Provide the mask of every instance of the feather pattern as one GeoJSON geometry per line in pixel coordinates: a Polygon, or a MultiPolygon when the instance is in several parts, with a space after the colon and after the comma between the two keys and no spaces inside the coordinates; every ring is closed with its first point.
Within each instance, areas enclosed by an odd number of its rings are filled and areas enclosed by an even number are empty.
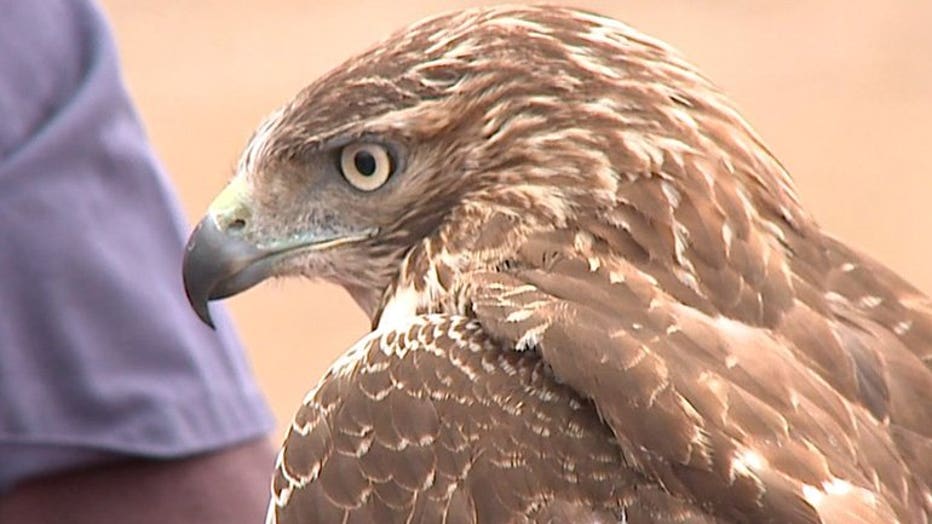
{"type": "Polygon", "coordinates": [[[287,235],[319,210],[326,219],[378,227],[379,235],[336,251],[291,257],[277,272],[324,277],[346,286],[371,316],[374,330],[343,357],[309,395],[296,417],[277,464],[269,522],[929,522],[932,505],[932,302],[892,272],[823,232],[803,208],[788,174],[723,94],[671,48],[616,21],[575,10],[552,7],[499,7],[468,10],[424,21],[389,38],[311,85],[271,118],[248,146],[238,174],[251,189],[255,236],[287,235]],[[354,139],[390,139],[406,152],[404,169],[370,205],[358,195],[308,192],[307,160],[354,139]]]}

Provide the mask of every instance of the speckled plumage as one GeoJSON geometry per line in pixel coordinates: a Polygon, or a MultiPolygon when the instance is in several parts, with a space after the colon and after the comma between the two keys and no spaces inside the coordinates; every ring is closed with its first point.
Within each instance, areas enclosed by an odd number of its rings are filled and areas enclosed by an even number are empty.
{"type": "Polygon", "coordinates": [[[788,174],[722,94],[672,49],[608,18],[556,7],[503,7],[470,10],[425,21],[395,35],[309,86],[267,121],[248,146],[237,176],[249,212],[242,238],[258,244],[315,230],[354,231],[377,227],[377,234],[328,250],[298,252],[278,260],[269,274],[322,277],[344,285],[373,319],[373,331],[344,356],[308,396],[292,427],[277,464],[269,522],[929,522],[932,502],[932,302],[884,267],[824,233],[801,205],[788,174]],[[393,143],[401,163],[386,185],[368,195],[348,190],[326,171],[335,147],[360,139],[393,143]]]}

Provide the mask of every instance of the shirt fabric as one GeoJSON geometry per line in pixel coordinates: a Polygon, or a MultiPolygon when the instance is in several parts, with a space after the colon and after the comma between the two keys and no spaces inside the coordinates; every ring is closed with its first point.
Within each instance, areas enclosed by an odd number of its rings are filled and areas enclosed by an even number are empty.
{"type": "Polygon", "coordinates": [[[181,275],[185,225],[164,173],[153,154],[123,84],[113,39],[98,7],[85,0],[0,1],[0,415],[0,492],[24,478],[126,456],[173,458],[214,450],[267,434],[272,420],[224,311],[215,307],[216,333],[200,323],[185,300],[181,275]]]}

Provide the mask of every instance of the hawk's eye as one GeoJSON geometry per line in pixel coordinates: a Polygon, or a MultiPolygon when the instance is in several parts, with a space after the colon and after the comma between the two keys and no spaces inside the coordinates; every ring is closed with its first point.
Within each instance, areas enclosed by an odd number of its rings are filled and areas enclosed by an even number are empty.
{"type": "Polygon", "coordinates": [[[340,154],[340,169],[345,179],[356,188],[365,191],[373,191],[385,184],[392,172],[392,159],[386,147],[373,143],[354,143],[344,147],[340,154]]]}

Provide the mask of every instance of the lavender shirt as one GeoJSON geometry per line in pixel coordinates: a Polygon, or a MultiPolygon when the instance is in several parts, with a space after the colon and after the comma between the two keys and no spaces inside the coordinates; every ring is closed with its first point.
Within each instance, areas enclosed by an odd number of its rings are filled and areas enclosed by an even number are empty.
{"type": "Polygon", "coordinates": [[[0,491],[28,477],[123,456],[178,457],[215,449],[263,435],[271,428],[271,419],[226,316],[219,313],[217,333],[202,325],[186,303],[180,278],[185,226],[165,176],[151,150],[121,80],[114,43],[98,8],[83,0],[0,0],[0,491]]]}

